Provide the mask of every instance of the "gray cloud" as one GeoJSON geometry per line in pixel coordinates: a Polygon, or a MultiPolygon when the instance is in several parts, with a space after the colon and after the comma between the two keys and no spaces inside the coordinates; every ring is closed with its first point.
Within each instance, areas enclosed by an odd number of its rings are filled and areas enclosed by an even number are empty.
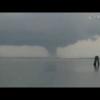
{"type": "Polygon", "coordinates": [[[94,13],[95,14],[91,13],[0,13],[0,45],[38,45],[46,47],[48,50],[55,53],[57,47],[61,47],[72,44],[78,41],[79,40],[88,38],[94,36],[92,35],[100,34],[100,27],[99,29],[100,24],[100,20],[96,19],[93,19],[89,20],[89,16],[95,16],[100,14],[94,13]]]}

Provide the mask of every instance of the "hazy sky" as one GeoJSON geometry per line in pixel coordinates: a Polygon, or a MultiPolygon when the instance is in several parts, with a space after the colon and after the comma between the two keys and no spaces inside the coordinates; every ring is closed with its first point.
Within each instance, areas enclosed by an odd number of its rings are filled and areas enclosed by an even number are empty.
{"type": "MultiPolygon", "coordinates": [[[[28,56],[29,52],[29,49],[25,49],[26,48],[30,48],[32,53],[33,52],[34,52],[33,56],[37,56],[35,54],[42,56],[41,53],[48,56],[49,55],[63,57],[61,56],[67,57],[71,57],[82,56],[86,55],[81,51],[80,47],[81,49],[80,45],[81,45],[83,49],[88,48],[84,46],[88,43],[88,41],[87,39],[91,39],[90,40],[88,45],[91,45],[91,48],[94,48],[91,43],[93,43],[93,45],[97,45],[98,38],[95,39],[96,43],[93,42],[95,38],[92,38],[97,35],[98,35],[99,38],[100,32],[100,14],[98,13],[0,13],[0,53],[3,57],[3,53],[6,54],[10,54],[11,50],[8,46],[12,47],[10,48],[15,48],[15,46],[17,46],[16,49],[12,49],[14,53],[15,51],[17,52],[12,54],[22,54],[23,54],[25,57],[25,54],[28,56]],[[79,52],[78,53],[76,48],[73,52],[73,48],[75,48],[77,47],[79,52]],[[69,52],[67,48],[66,50],[67,47],[71,49],[72,51],[69,52]],[[7,52],[2,49],[2,44],[4,49],[6,48],[7,52]],[[22,47],[25,45],[27,46],[23,49],[21,48],[22,45],[22,47]],[[23,50],[26,50],[25,53],[23,53],[22,53],[22,49],[23,50]],[[38,47],[36,51],[36,49],[37,45],[38,47]],[[44,53],[41,52],[47,51],[44,53]],[[85,41],[85,43],[82,42],[85,41]],[[32,47],[32,48],[30,47],[31,45],[32,47]],[[76,54],[74,53],[77,52],[76,54]],[[71,48],[70,46],[71,44],[71,48]],[[42,47],[42,51],[41,49],[42,47]]],[[[96,51],[95,50],[90,53],[94,54],[93,57],[96,53],[96,51]]],[[[90,49],[86,49],[87,51],[90,49]]],[[[87,55],[90,56],[91,54],[87,55]]]]}

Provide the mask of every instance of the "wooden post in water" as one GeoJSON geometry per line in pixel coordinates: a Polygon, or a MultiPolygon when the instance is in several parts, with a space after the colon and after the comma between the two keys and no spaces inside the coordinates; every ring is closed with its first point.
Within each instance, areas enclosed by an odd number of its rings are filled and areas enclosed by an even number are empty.
{"type": "Polygon", "coordinates": [[[95,56],[94,61],[94,66],[95,70],[99,70],[100,63],[99,62],[99,56],[95,56]]]}

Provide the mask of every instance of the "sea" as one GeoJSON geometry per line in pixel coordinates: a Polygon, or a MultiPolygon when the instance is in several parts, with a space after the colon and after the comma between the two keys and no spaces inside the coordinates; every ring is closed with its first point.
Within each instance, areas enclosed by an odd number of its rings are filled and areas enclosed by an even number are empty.
{"type": "Polygon", "coordinates": [[[100,87],[100,70],[95,70],[93,64],[94,59],[92,58],[58,58],[51,58],[53,59],[47,58],[0,58],[0,87],[100,87]]]}

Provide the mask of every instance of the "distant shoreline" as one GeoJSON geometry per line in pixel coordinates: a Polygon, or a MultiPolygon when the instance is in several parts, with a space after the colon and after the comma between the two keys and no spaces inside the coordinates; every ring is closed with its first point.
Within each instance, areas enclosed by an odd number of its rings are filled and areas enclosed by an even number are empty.
{"type": "Polygon", "coordinates": [[[84,58],[57,58],[51,57],[53,58],[49,57],[0,57],[0,59],[9,59],[7,58],[12,59],[93,59],[93,57],[92,57],[88,58],[90,57],[84,58]]]}

